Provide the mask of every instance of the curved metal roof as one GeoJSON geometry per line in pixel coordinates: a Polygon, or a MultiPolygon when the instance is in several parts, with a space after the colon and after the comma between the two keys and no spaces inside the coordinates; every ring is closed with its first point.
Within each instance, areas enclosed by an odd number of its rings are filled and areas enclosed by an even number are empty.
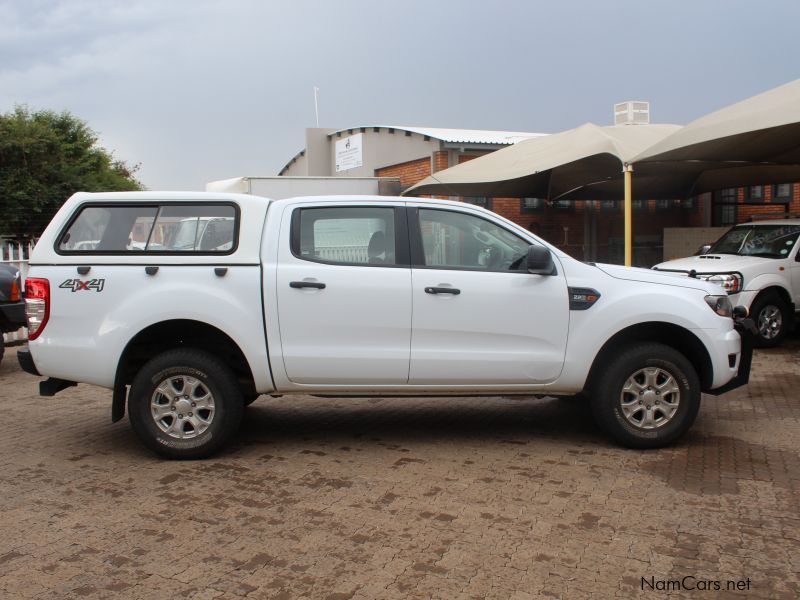
{"type": "Polygon", "coordinates": [[[526,139],[547,135],[542,133],[511,131],[502,131],[467,129],[460,129],[387,125],[370,125],[341,129],[330,133],[329,138],[338,134],[355,132],[362,129],[392,129],[398,131],[405,131],[433,138],[448,143],[494,144],[499,145],[510,145],[526,139]]]}

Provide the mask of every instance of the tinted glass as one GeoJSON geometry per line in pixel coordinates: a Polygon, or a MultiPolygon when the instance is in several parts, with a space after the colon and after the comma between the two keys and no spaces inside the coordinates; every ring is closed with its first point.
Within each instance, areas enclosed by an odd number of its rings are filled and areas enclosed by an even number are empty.
{"type": "Polygon", "coordinates": [[[83,208],[60,241],[58,247],[60,251],[73,252],[101,252],[138,251],[143,250],[151,232],[158,208],[153,206],[118,206],[108,207],[91,206],[83,208]]]}
{"type": "Polygon", "coordinates": [[[481,218],[457,212],[425,209],[419,209],[419,215],[424,257],[426,266],[445,268],[462,268],[492,271],[524,271],[529,243],[501,227],[481,218]]]}
{"type": "Polygon", "coordinates": [[[58,247],[60,251],[83,253],[126,252],[178,252],[227,253],[235,246],[236,212],[232,205],[199,205],[131,206],[91,206],[83,208],[61,239],[58,247]]]}
{"type": "Polygon", "coordinates": [[[295,251],[303,258],[332,263],[356,265],[396,265],[395,245],[394,208],[354,207],[300,209],[299,240],[294,240],[295,251]]]}
{"type": "Polygon", "coordinates": [[[152,235],[147,246],[147,251],[182,252],[229,252],[235,244],[236,216],[234,207],[225,205],[183,205],[179,206],[163,206],[158,215],[152,235]]]}

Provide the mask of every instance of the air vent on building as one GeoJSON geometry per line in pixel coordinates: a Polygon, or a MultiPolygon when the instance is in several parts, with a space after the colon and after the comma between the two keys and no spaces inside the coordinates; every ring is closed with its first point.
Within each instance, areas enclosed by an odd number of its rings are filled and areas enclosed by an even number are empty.
{"type": "Polygon", "coordinates": [[[637,101],[629,101],[620,103],[614,105],[614,125],[650,124],[650,109],[649,102],[637,101]]]}

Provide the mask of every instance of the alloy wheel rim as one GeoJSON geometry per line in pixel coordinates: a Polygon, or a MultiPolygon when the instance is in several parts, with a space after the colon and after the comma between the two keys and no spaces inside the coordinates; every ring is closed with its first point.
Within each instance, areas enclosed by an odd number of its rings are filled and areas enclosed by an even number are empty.
{"type": "Polygon", "coordinates": [[[646,367],[636,371],[627,378],[620,394],[620,406],[624,417],[631,424],[640,429],[651,430],[662,427],[671,421],[677,412],[680,402],[680,388],[674,376],[667,370],[657,367],[646,367]]]}
{"type": "Polygon", "coordinates": [[[189,439],[199,436],[209,428],[213,421],[215,413],[215,403],[213,395],[208,387],[197,378],[186,375],[175,375],[164,379],[156,388],[151,397],[150,405],[151,415],[158,428],[169,436],[176,439],[189,439]]]}
{"type": "Polygon", "coordinates": [[[770,304],[765,306],[760,312],[758,316],[758,327],[761,337],[768,340],[774,339],[780,332],[782,324],[782,313],[778,307],[770,304]]]}

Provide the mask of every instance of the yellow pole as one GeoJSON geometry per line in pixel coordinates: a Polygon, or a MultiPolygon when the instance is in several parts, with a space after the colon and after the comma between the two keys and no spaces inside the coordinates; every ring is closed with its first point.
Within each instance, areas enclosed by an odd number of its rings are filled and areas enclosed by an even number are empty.
{"type": "Polygon", "coordinates": [[[624,236],[625,258],[625,266],[632,266],[632,175],[633,169],[631,165],[625,164],[623,168],[624,178],[624,236]]]}

